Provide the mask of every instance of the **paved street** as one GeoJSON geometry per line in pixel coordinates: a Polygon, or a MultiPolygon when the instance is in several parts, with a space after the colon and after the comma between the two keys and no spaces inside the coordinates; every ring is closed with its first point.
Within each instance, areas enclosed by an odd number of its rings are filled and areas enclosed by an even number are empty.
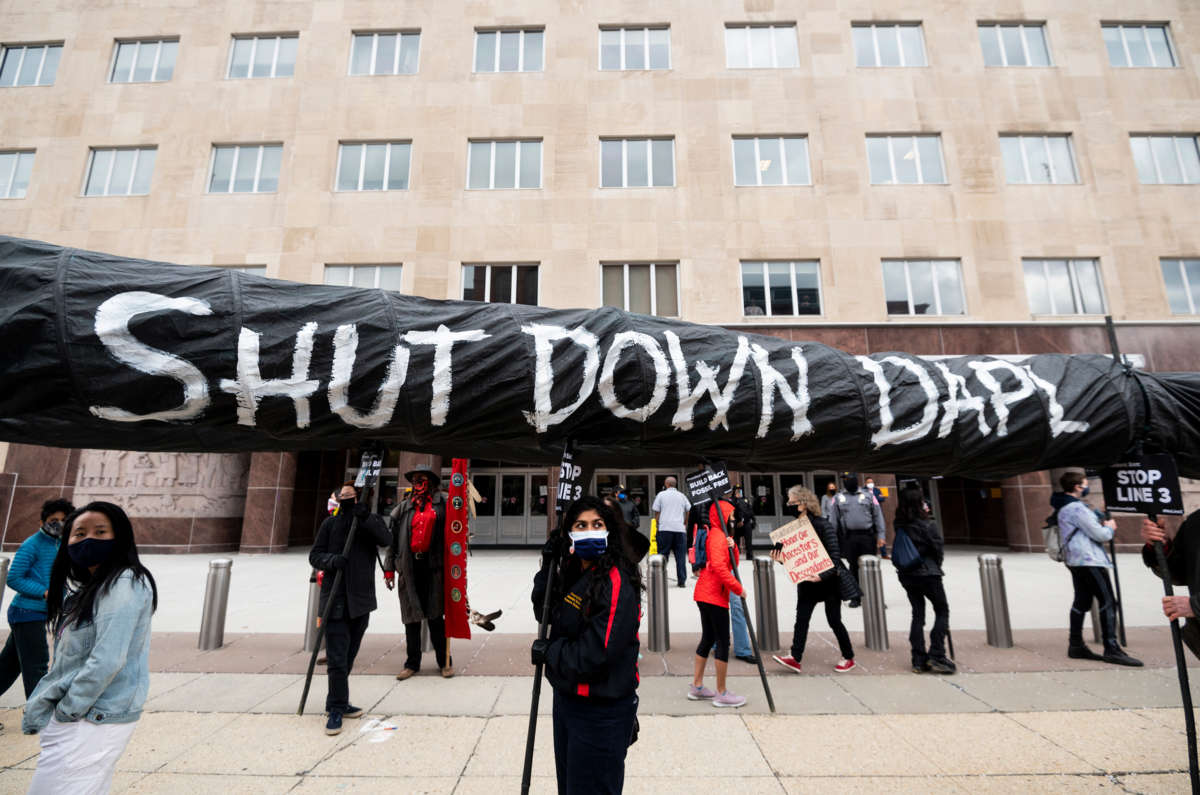
{"type": "MultiPolygon", "coordinates": [[[[640,741],[629,751],[627,792],[692,793],[700,786],[747,793],[856,792],[1182,792],[1187,790],[1185,737],[1168,630],[1154,614],[1159,588],[1134,556],[1122,556],[1130,651],[1146,661],[1145,669],[1123,669],[1065,658],[1065,626],[1069,587],[1063,571],[1040,555],[1004,554],[1016,647],[1002,650],[985,645],[974,549],[949,555],[947,577],[960,673],[951,678],[907,673],[907,603],[885,563],[890,651],[863,648],[860,611],[847,611],[860,667],[844,675],[831,672],[838,650],[821,617],[815,618],[802,676],[767,664],[778,712],[770,715],[754,667],[732,661],[730,688],[749,697],[747,707],[727,712],[684,698],[698,628],[689,590],[671,588],[672,650],[653,654],[643,644],[640,741]]],[[[472,557],[472,598],[477,606],[506,610],[497,630],[451,645],[459,675],[447,681],[434,673],[431,654],[420,677],[396,683],[404,649],[397,608],[383,589],[350,686],[353,699],[369,711],[332,739],[322,733],[325,680],[319,668],[305,716],[295,715],[308,657],[300,649],[308,566],[302,553],[235,558],[226,644],[219,650],[199,652],[195,639],[208,556],[150,556],[147,561],[163,588],[151,655],[151,697],[115,780],[114,791],[168,793],[317,792],[494,793],[518,791],[531,684],[527,654],[534,627],[526,591],[535,556],[527,551],[486,551],[472,557]]],[[[0,792],[23,792],[36,761],[36,738],[19,735],[19,686],[0,698],[0,792]]],[[[534,792],[554,791],[546,689],[535,768],[534,792]]],[[[794,595],[778,581],[782,644],[789,643],[794,595]]]]}

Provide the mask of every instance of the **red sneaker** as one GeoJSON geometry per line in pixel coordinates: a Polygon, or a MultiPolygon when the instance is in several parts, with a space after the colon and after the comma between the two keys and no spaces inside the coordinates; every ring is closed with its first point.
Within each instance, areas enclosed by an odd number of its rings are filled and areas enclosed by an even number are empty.
{"type": "Polygon", "coordinates": [[[835,665],[835,671],[841,673],[849,671],[855,668],[857,663],[852,659],[844,659],[835,665]]]}
{"type": "Polygon", "coordinates": [[[790,655],[784,656],[776,655],[772,655],[774,660],[785,667],[797,673],[802,673],[802,664],[790,655]]]}

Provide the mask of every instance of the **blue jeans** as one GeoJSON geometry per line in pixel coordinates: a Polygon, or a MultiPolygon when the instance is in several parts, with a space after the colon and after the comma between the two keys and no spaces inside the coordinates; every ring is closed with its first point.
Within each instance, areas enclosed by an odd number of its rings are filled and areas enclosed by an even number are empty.
{"type": "Polygon", "coordinates": [[[730,611],[732,627],[732,638],[735,657],[745,657],[752,656],[753,652],[742,604],[742,598],[730,593],[730,611]]]}
{"type": "Polygon", "coordinates": [[[657,544],[658,552],[664,556],[664,568],[668,563],[671,551],[675,553],[678,583],[686,583],[688,575],[686,533],[680,532],[657,532],[657,544]]]}

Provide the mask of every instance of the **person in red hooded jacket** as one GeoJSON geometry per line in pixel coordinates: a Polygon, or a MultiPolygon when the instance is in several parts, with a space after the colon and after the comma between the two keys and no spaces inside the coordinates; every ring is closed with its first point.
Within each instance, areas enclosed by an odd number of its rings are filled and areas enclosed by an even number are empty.
{"type": "Polygon", "coordinates": [[[731,552],[736,566],[737,550],[733,539],[724,532],[716,511],[719,504],[725,527],[729,527],[735,507],[729,502],[723,499],[709,508],[709,524],[705,547],[707,560],[701,570],[693,594],[701,616],[702,636],[696,651],[693,683],[688,692],[689,700],[711,700],[714,707],[740,707],[746,703],[746,698],[727,691],[726,681],[730,644],[730,620],[729,607],[731,594],[740,598],[745,591],[732,571],[730,563],[731,552]],[[715,655],[716,691],[704,687],[703,680],[708,656],[711,651],[715,655]]]}

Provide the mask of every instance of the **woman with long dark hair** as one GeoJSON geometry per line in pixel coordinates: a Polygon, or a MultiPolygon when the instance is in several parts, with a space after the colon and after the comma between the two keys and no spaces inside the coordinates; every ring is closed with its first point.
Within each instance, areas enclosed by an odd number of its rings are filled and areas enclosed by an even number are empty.
{"type": "Polygon", "coordinates": [[[929,517],[922,490],[918,486],[908,485],[900,491],[894,525],[895,531],[907,533],[922,558],[913,568],[898,572],[899,581],[906,592],[912,608],[910,635],[912,669],[914,673],[934,672],[944,674],[954,674],[957,666],[945,656],[945,639],[948,631],[949,609],[942,581],[943,574],[944,542],[936,524],[929,517]],[[934,613],[934,622],[930,632],[928,652],[926,650],[924,632],[926,599],[931,603],[934,613]]]}
{"type": "MultiPolygon", "coordinates": [[[[642,581],[636,560],[622,531],[623,523],[611,507],[597,497],[586,496],[572,503],[564,514],[562,525],[546,545],[545,553],[556,556],[568,545],[551,597],[551,621],[547,639],[535,641],[532,656],[534,664],[542,661],[553,691],[553,731],[558,792],[563,795],[622,792],[626,751],[633,740],[636,725],[640,612],[642,581]]],[[[544,574],[538,573],[533,590],[534,609],[540,619],[546,584],[544,574]]]]}
{"type": "Polygon", "coordinates": [[[109,790],[116,762],[128,744],[149,690],[148,662],[151,616],[158,603],[155,579],[140,562],[129,518],[119,506],[106,502],[91,502],[66,517],[62,543],[52,565],[47,599],[48,621],[55,635],[53,664],[26,703],[22,727],[25,734],[41,733],[41,752],[29,792],[35,795],[60,792],[103,793],[109,790]]]}

